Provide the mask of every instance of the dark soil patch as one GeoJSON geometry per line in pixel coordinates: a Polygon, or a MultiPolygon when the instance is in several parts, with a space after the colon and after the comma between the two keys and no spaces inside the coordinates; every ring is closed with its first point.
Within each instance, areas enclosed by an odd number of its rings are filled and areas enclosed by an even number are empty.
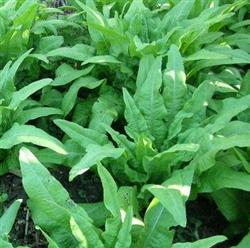
{"type": "MultiPolygon", "coordinates": [[[[175,236],[174,238],[175,242],[192,242],[196,241],[200,239],[207,238],[216,235],[225,235],[224,231],[229,224],[225,218],[220,212],[217,208],[216,204],[211,200],[203,196],[199,196],[195,201],[190,201],[186,204],[187,214],[187,227],[183,228],[177,226],[175,236]]],[[[244,235],[235,237],[217,245],[213,248],[229,248],[234,245],[238,244],[244,235]]]]}
{"type": "Polygon", "coordinates": [[[93,203],[97,202],[102,201],[103,194],[101,182],[99,178],[93,172],[89,171],[88,171],[82,175],[77,177],[71,182],[69,182],[68,177],[68,169],[62,167],[58,170],[53,171],[53,175],[58,179],[67,190],[69,192],[71,199],[75,201],[77,203],[93,203]]]}
{"type": "Polygon", "coordinates": [[[6,193],[8,196],[8,198],[4,204],[3,208],[5,209],[13,202],[17,199],[22,199],[23,201],[18,214],[16,221],[12,230],[10,234],[10,238],[11,242],[15,245],[27,245],[30,247],[39,248],[43,248],[47,247],[47,243],[40,232],[36,230],[34,224],[31,219],[29,209],[28,211],[26,200],[27,200],[27,196],[24,191],[22,185],[21,178],[10,174],[0,177],[0,193],[6,193]]]}

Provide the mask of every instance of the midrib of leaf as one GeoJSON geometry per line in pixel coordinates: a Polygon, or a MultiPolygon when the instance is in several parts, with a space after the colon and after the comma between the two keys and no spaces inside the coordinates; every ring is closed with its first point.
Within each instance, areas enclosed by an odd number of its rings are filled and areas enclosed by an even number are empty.
{"type": "MultiPolygon", "coordinates": [[[[71,214],[69,210],[63,206],[58,204],[58,203],[53,200],[49,200],[45,199],[33,200],[31,197],[30,201],[35,203],[38,204],[39,204],[40,201],[48,202],[47,203],[55,206],[59,209],[63,210],[65,212],[70,216],[71,214]]],[[[55,221],[57,225],[59,225],[64,228],[69,229],[68,227],[60,225],[62,224],[60,223],[58,223],[58,219],[53,217],[53,215],[49,215],[49,218],[54,220],[55,221]]]]}
{"type": "MultiPolygon", "coordinates": [[[[27,135],[14,135],[9,139],[17,140],[15,139],[20,140],[24,143],[32,143],[29,141],[22,141],[27,139],[27,137],[32,140],[37,139],[37,136],[30,135],[26,134],[27,135]]],[[[58,149],[63,150],[59,145],[54,143],[49,140],[45,139],[41,137],[39,137],[39,140],[43,142],[48,144],[47,148],[51,149],[52,146],[54,149],[58,149]]],[[[46,146],[42,145],[40,145],[44,147],[46,146]]],[[[0,139],[0,144],[1,144],[1,140],[0,139]]],[[[38,142],[37,145],[39,145],[38,142]]],[[[6,139],[5,137],[4,139],[6,139]]],[[[1,148],[1,145],[0,146],[1,148]]]]}
{"type": "MultiPolygon", "coordinates": [[[[180,209],[180,205],[179,207],[175,200],[175,198],[171,193],[171,188],[169,193],[168,191],[168,195],[170,196],[171,200],[175,206],[176,211],[177,210],[178,215],[178,219],[177,221],[175,217],[172,213],[174,219],[175,219],[178,224],[180,224],[179,221],[179,219],[182,219],[179,217],[183,217],[178,213],[180,212],[176,209],[180,209]]],[[[181,225],[183,225],[182,223],[181,225]]],[[[179,195],[178,196],[179,198],[179,195]]]]}
{"type": "MultiPolygon", "coordinates": [[[[179,225],[184,226],[185,222],[186,224],[186,219],[184,223],[183,222],[182,217],[182,213],[183,207],[178,205],[175,199],[175,198],[179,199],[180,197],[183,204],[183,199],[178,190],[170,189],[169,190],[168,185],[166,186],[161,185],[162,194],[167,196],[168,200],[169,201],[173,204],[170,205],[173,206],[174,204],[174,208],[171,207],[171,211],[168,207],[165,203],[165,202],[161,200],[163,198],[161,197],[157,197],[157,189],[154,189],[154,187],[148,189],[154,196],[159,199],[160,203],[168,210],[173,217],[174,219],[179,225]],[[177,192],[177,196],[175,197],[172,193],[177,192]],[[176,211],[172,212],[173,208],[176,211]],[[181,224],[180,222],[181,220],[181,224]]],[[[185,206],[184,209],[185,211],[185,206]]]]}
{"type": "Polygon", "coordinates": [[[149,241],[148,241],[151,237],[152,234],[156,228],[156,224],[157,225],[162,214],[165,209],[162,205],[161,208],[160,213],[156,219],[150,232],[148,233],[144,243],[143,248],[147,247],[148,242],[151,242],[149,241]]]}
{"type": "Polygon", "coordinates": [[[183,4],[178,14],[177,15],[176,21],[177,20],[178,20],[182,13],[185,7],[186,7],[185,4],[183,4]]]}
{"type": "Polygon", "coordinates": [[[154,91],[155,79],[153,84],[152,82],[151,85],[150,100],[150,128],[149,126],[150,130],[150,133],[153,134],[154,134],[154,130],[152,129],[154,129],[153,125],[154,121],[154,115],[155,113],[153,108],[155,100],[154,91]]]}
{"type": "MultiPolygon", "coordinates": [[[[174,18],[176,19],[174,20],[178,22],[178,20],[183,12],[184,8],[186,8],[186,6],[187,5],[183,4],[180,10],[176,16],[178,18],[174,18]]],[[[176,4],[173,8],[175,8],[178,4],[179,6],[180,2],[176,4]]],[[[169,23],[172,25],[172,22],[169,23]]],[[[188,1],[190,0],[186,0],[188,1]]]]}
{"type": "MultiPolygon", "coordinates": [[[[49,191],[45,186],[44,182],[42,182],[41,177],[41,176],[37,174],[33,167],[33,165],[31,165],[30,167],[29,165],[29,169],[33,172],[31,173],[35,174],[37,182],[38,181],[39,182],[41,189],[47,193],[50,198],[51,201],[54,202],[55,202],[55,200],[52,195],[51,195],[49,191]]],[[[26,163],[26,162],[24,162],[26,165],[25,165],[27,168],[27,164],[26,163]]]]}
{"type": "MultiPolygon", "coordinates": [[[[131,114],[131,115],[133,119],[133,123],[136,123],[136,128],[138,131],[141,130],[139,123],[137,120],[135,115],[133,114],[131,114]]],[[[132,113],[134,113],[133,109],[131,107],[130,102],[127,107],[129,108],[129,112],[132,113]]],[[[136,105],[134,101],[135,106],[138,110],[139,114],[141,114],[139,109],[136,105]]],[[[132,100],[134,99],[130,96],[128,96],[132,98],[132,100]]]]}
{"type": "MultiPolygon", "coordinates": [[[[176,101],[177,103],[176,96],[176,70],[174,70],[174,78],[173,82],[174,80],[173,85],[173,97],[174,95],[173,100],[174,104],[171,106],[177,106],[176,101]]],[[[176,66],[176,56],[173,56],[174,68],[178,68],[176,66]]]]}

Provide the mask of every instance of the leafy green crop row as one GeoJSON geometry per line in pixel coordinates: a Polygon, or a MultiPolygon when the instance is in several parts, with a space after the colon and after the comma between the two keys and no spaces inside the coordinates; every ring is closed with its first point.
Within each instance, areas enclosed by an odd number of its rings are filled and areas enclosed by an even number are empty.
{"type": "MultiPolygon", "coordinates": [[[[250,210],[250,158],[250,72],[246,69],[250,61],[250,5],[248,0],[225,1],[221,0],[178,0],[174,1],[148,0],[119,1],[107,0],[70,0],[70,6],[63,6],[57,9],[50,8],[36,0],[9,0],[0,2],[0,174],[3,178],[8,172],[22,177],[23,187],[28,197],[28,204],[34,223],[47,239],[49,248],[112,248],[140,247],[149,248],[193,248],[197,247],[208,248],[236,235],[246,235],[236,248],[247,248],[250,244],[250,210]],[[185,227],[187,223],[186,202],[193,200],[202,194],[213,200],[229,224],[225,236],[219,235],[198,240],[192,243],[179,243],[174,241],[174,227],[180,226],[185,227]],[[100,177],[103,189],[103,201],[95,203],[75,203],[63,185],[49,173],[60,166],[68,167],[70,182],[90,169],[100,177]]],[[[13,247],[9,235],[22,200],[16,200],[0,218],[0,247],[13,247]]]]}

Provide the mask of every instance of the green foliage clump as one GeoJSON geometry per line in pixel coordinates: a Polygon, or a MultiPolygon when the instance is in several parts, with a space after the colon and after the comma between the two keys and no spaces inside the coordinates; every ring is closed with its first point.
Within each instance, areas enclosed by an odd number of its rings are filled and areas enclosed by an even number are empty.
{"type": "MultiPolygon", "coordinates": [[[[250,62],[250,6],[248,0],[180,0],[176,1],[146,0],[115,1],[111,0],[70,0],[67,6],[54,8],[36,0],[9,0],[0,2],[0,174],[3,178],[9,172],[21,177],[24,189],[28,197],[27,203],[34,223],[46,239],[50,248],[130,248],[177,248],[196,247],[209,248],[237,235],[246,235],[236,247],[240,248],[249,247],[250,205],[250,149],[250,72],[247,67],[250,62]],[[175,227],[187,225],[186,202],[197,199],[198,195],[204,195],[215,202],[219,210],[228,222],[227,232],[192,242],[177,243],[174,238],[175,227]],[[55,167],[68,167],[70,182],[90,170],[100,177],[104,197],[97,203],[75,203],[62,185],[51,173],[55,167]]],[[[22,200],[16,200],[4,213],[0,219],[0,247],[13,247],[9,236],[22,200]]]]}

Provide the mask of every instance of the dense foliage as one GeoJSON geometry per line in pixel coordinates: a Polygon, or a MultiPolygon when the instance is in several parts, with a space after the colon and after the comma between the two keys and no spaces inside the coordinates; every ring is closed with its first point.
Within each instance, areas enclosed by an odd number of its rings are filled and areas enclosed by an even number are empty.
{"type": "MultiPolygon", "coordinates": [[[[9,172],[22,178],[23,187],[28,197],[27,203],[32,215],[32,220],[45,237],[50,248],[124,248],[128,247],[149,248],[208,248],[236,235],[243,237],[236,248],[246,248],[250,246],[250,193],[250,72],[246,69],[250,61],[250,0],[129,0],[77,0],[67,1],[69,5],[55,8],[35,0],[0,0],[0,174],[3,179],[9,172]],[[187,225],[186,202],[195,200],[201,194],[214,202],[229,224],[225,233],[188,243],[174,240],[175,227],[187,225]],[[69,182],[74,180],[90,170],[100,178],[103,190],[103,199],[96,203],[75,203],[65,188],[51,173],[61,167],[69,168],[69,182]]],[[[16,247],[9,236],[21,202],[18,198],[3,214],[0,220],[0,248],[16,247]]]]}

